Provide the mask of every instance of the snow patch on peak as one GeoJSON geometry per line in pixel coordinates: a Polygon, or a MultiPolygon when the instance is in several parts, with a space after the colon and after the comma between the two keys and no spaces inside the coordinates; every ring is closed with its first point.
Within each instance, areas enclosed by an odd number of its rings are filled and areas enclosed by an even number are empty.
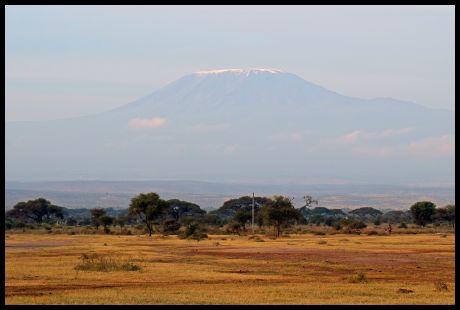
{"type": "Polygon", "coordinates": [[[253,68],[249,69],[223,69],[217,70],[199,71],[194,73],[199,76],[208,75],[214,75],[226,73],[231,73],[240,75],[244,75],[248,76],[249,74],[268,73],[274,74],[283,72],[283,71],[275,69],[266,69],[253,68]]]}

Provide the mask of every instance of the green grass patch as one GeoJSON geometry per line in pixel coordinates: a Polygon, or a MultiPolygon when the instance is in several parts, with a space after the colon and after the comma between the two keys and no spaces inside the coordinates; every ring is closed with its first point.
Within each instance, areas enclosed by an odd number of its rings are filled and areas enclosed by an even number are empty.
{"type": "Polygon", "coordinates": [[[93,253],[89,254],[84,254],[80,257],[80,261],[74,268],[75,270],[82,271],[97,271],[101,272],[122,271],[136,271],[141,270],[140,266],[136,265],[129,261],[122,261],[115,259],[111,257],[104,256],[93,253]]]}

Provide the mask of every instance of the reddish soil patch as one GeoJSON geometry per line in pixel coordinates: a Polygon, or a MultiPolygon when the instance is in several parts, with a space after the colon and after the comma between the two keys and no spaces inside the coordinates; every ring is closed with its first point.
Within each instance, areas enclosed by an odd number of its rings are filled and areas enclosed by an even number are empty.
{"type": "Polygon", "coordinates": [[[65,245],[70,243],[70,241],[37,241],[37,242],[17,243],[12,243],[8,244],[8,243],[5,244],[5,248],[31,248],[52,247],[65,245]]]}

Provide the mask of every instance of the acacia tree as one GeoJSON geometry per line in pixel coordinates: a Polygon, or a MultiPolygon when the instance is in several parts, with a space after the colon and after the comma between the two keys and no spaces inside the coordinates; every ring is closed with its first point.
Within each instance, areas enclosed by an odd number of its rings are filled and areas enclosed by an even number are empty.
{"type": "Polygon", "coordinates": [[[308,208],[311,207],[312,204],[314,204],[318,205],[318,200],[314,200],[312,196],[308,195],[307,195],[302,198],[305,200],[305,205],[303,206],[308,208]]]}
{"type": "Polygon", "coordinates": [[[106,214],[106,210],[102,208],[95,208],[90,210],[91,214],[91,219],[97,230],[101,223],[100,218],[106,214]]]}
{"type": "Polygon", "coordinates": [[[114,217],[113,224],[115,225],[119,225],[121,229],[122,228],[123,228],[128,221],[129,221],[129,217],[127,216],[119,216],[115,218],[114,217]]]}
{"type": "Polygon", "coordinates": [[[421,201],[416,203],[411,206],[410,210],[413,216],[414,223],[418,225],[424,226],[428,223],[432,223],[432,217],[435,212],[436,206],[434,203],[427,201],[421,201]]]}
{"type": "Polygon", "coordinates": [[[232,220],[233,223],[240,226],[243,230],[244,231],[246,231],[246,223],[252,220],[252,213],[249,211],[242,208],[235,212],[235,213],[232,220]]]}
{"type": "Polygon", "coordinates": [[[443,207],[435,210],[433,217],[434,218],[439,221],[446,221],[450,224],[451,224],[454,229],[455,227],[455,205],[447,205],[443,207]]]}
{"type": "Polygon", "coordinates": [[[455,227],[455,205],[454,205],[451,204],[444,207],[446,210],[447,215],[446,216],[447,221],[451,224],[454,229],[455,227]]]}
{"type": "Polygon", "coordinates": [[[153,231],[155,221],[161,220],[165,212],[168,207],[168,203],[164,200],[160,199],[159,194],[152,192],[145,194],[142,193],[132,198],[129,209],[129,213],[132,215],[137,215],[140,219],[146,226],[149,232],[149,236],[151,236],[153,231]]]}
{"type": "Polygon", "coordinates": [[[114,218],[106,215],[104,215],[98,218],[99,222],[104,226],[104,231],[105,233],[109,233],[110,231],[108,228],[108,226],[112,224],[114,220],[114,218]]]}
{"type": "Polygon", "coordinates": [[[53,205],[47,200],[43,198],[39,198],[34,200],[30,200],[26,202],[20,202],[15,205],[12,210],[8,211],[6,214],[7,217],[14,218],[24,221],[32,221],[38,223],[42,223],[44,219],[48,220],[53,217],[63,219],[63,208],[58,206],[53,205]]]}
{"type": "Polygon", "coordinates": [[[298,210],[293,207],[292,201],[288,197],[280,196],[275,196],[269,199],[263,206],[261,212],[262,210],[264,224],[274,226],[276,237],[279,237],[281,233],[281,229],[283,226],[287,226],[295,220],[297,220],[300,218],[300,214],[298,210]]]}

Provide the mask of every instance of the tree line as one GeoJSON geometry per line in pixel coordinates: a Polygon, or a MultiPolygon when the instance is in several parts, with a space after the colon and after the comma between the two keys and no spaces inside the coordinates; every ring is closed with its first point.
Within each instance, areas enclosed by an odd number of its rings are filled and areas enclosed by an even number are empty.
{"type": "MultiPolygon", "coordinates": [[[[252,197],[246,196],[227,201],[219,209],[209,212],[204,211],[197,205],[193,203],[176,199],[164,200],[155,192],[141,193],[132,198],[128,209],[116,216],[107,215],[107,209],[99,208],[90,209],[90,217],[77,220],[75,218],[66,216],[68,209],[53,204],[43,198],[18,203],[10,210],[6,212],[5,223],[5,229],[24,227],[26,223],[62,223],[70,226],[81,225],[92,225],[97,229],[102,226],[105,232],[109,234],[111,225],[121,226],[133,224],[143,224],[150,237],[155,231],[170,234],[178,234],[181,228],[185,237],[194,236],[198,238],[204,234],[206,225],[217,226],[226,226],[230,232],[238,234],[245,232],[252,221],[252,197]]],[[[379,210],[367,207],[356,209],[346,213],[339,209],[330,209],[322,207],[312,208],[312,204],[319,204],[310,196],[304,196],[305,204],[300,208],[294,208],[293,199],[285,196],[275,196],[271,197],[254,197],[255,225],[272,227],[276,237],[280,236],[283,230],[295,224],[311,224],[333,226],[338,230],[345,226],[349,229],[358,229],[366,227],[365,222],[371,221],[378,226],[382,221],[392,223],[400,222],[404,223],[410,221],[421,226],[431,223],[445,222],[455,226],[455,206],[451,204],[438,209],[434,203],[427,201],[423,201],[413,204],[408,211],[391,211],[384,214],[379,210]]]]}

